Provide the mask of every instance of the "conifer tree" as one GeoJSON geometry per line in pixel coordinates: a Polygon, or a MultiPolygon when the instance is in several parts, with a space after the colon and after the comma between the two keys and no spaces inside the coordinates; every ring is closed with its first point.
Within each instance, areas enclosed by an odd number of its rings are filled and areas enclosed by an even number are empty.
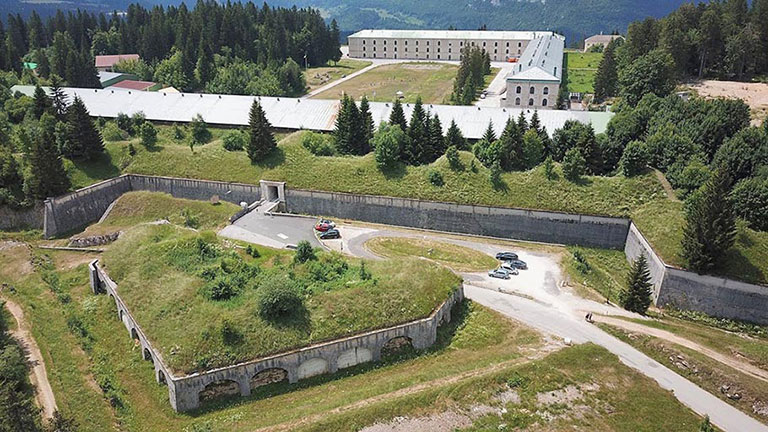
{"type": "Polygon", "coordinates": [[[523,169],[530,169],[538,165],[544,157],[545,147],[538,133],[534,129],[529,129],[524,135],[522,141],[522,149],[523,169]]]}
{"type": "Polygon", "coordinates": [[[509,117],[504,129],[499,138],[501,149],[501,158],[500,163],[502,168],[506,171],[524,169],[524,164],[522,145],[522,135],[519,130],[516,123],[509,117]]]}
{"type": "Polygon", "coordinates": [[[490,144],[494,142],[497,139],[495,134],[492,119],[489,123],[487,128],[482,137],[482,141],[483,140],[490,144]]]}
{"type": "Polygon", "coordinates": [[[59,195],[67,191],[70,185],[62,160],[56,147],[56,140],[54,134],[54,129],[56,121],[53,117],[46,113],[41,117],[39,133],[34,137],[30,151],[28,168],[25,178],[24,190],[27,196],[34,199],[42,199],[59,195]]]}
{"type": "Polygon", "coordinates": [[[374,131],[374,123],[367,98],[366,96],[363,96],[360,105],[360,113],[362,132],[362,139],[360,155],[366,154],[370,152],[370,143],[373,137],[374,131]]]}
{"type": "Polygon", "coordinates": [[[620,300],[623,307],[627,310],[644,315],[652,301],[652,285],[646,257],[642,253],[633,263],[628,274],[626,285],[620,294],[620,300]]]}
{"type": "Polygon", "coordinates": [[[699,428],[699,432],[715,432],[715,428],[711,424],[711,423],[710,419],[708,415],[706,415],[699,428]]]}
{"type": "Polygon", "coordinates": [[[36,70],[37,74],[42,78],[47,79],[50,75],[50,65],[48,57],[43,49],[38,49],[35,56],[37,61],[38,66],[36,70]]]}
{"type": "Polygon", "coordinates": [[[730,195],[732,183],[729,173],[723,168],[719,167],[701,189],[691,197],[686,210],[686,224],[683,231],[683,238],[682,243],[683,255],[690,269],[702,273],[712,270],[716,266],[718,257],[722,256],[734,243],[736,231],[735,222],[735,216],[730,195]]]}
{"type": "Polygon", "coordinates": [[[436,114],[429,120],[429,130],[431,153],[429,163],[435,160],[445,153],[446,148],[445,143],[445,138],[442,131],[442,125],[437,114],[436,114]]]}
{"type": "Polygon", "coordinates": [[[207,43],[201,38],[198,50],[198,58],[195,70],[195,77],[199,86],[204,87],[212,78],[215,72],[213,54],[208,43],[207,43]]]}
{"type": "Polygon", "coordinates": [[[461,131],[453,119],[446,133],[445,142],[446,140],[446,147],[454,146],[458,150],[468,150],[468,146],[467,141],[463,136],[461,131]]]}
{"type": "Polygon", "coordinates": [[[99,132],[96,128],[84,103],[77,95],[73,102],[67,110],[67,144],[66,148],[62,149],[62,154],[68,158],[79,159],[92,159],[99,154],[103,152],[104,146],[102,138],[99,132]]]}
{"type": "Polygon", "coordinates": [[[407,131],[408,125],[403,111],[402,104],[399,99],[396,99],[393,104],[389,119],[389,124],[394,126],[395,125],[400,126],[404,133],[407,131]]]}
{"type": "Polygon", "coordinates": [[[617,92],[618,73],[615,58],[615,49],[616,45],[613,41],[608,44],[604,51],[594,78],[594,92],[596,101],[601,102],[607,98],[616,96],[617,92]]]}
{"type": "Polygon", "coordinates": [[[406,144],[406,157],[410,164],[417,165],[425,162],[425,146],[429,144],[426,141],[428,137],[428,132],[426,128],[427,114],[423,108],[421,98],[418,97],[414,106],[413,111],[407,132],[409,139],[406,144]]]}
{"type": "Polygon", "coordinates": [[[38,85],[36,85],[34,95],[34,109],[33,111],[36,118],[39,119],[44,113],[52,111],[52,103],[45,91],[38,85]]]}
{"type": "Polygon", "coordinates": [[[62,122],[65,118],[67,108],[66,95],[61,87],[61,79],[56,75],[52,75],[51,78],[51,96],[50,94],[53,110],[53,115],[62,122]]]}
{"type": "Polygon", "coordinates": [[[521,134],[523,134],[528,130],[529,126],[523,111],[521,111],[518,118],[517,125],[518,123],[518,128],[521,134]]]}
{"type": "Polygon", "coordinates": [[[350,154],[352,146],[350,142],[351,130],[350,105],[350,98],[344,93],[340,102],[340,107],[337,116],[334,131],[334,144],[338,152],[344,154],[350,154]]]}
{"type": "Polygon", "coordinates": [[[253,163],[261,161],[275,149],[277,145],[271,129],[272,127],[265,113],[258,100],[254,99],[249,115],[249,141],[246,149],[248,156],[253,163]]]}

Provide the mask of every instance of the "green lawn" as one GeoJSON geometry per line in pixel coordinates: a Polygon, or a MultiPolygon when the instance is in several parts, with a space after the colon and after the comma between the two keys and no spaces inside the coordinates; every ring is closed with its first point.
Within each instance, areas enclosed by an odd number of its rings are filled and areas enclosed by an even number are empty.
{"type": "Polygon", "coordinates": [[[380,256],[395,258],[412,257],[425,258],[447,266],[457,271],[480,271],[492,269],[498,266],[498,261],[488,255],[470,248],[456,245],[449,243],[423,239],[390,237],[377,237],[366,242],[365,247],[380,256]]]}
{"type": "Polygon", "coordinates": [[[596,71],[603,54],[601,53],[565,52],[565,62],[567,70],[567,87],[569,92],[594,93],[593,83],[596,71]]]}
{"type": "Polygon", "coordinates": [[[317,67],[311,67],[303,72],[309,92],[353,73],[370,65],[372,63],[367,61],[347,59],[343,59],[335,64],[331,62],[325,65],[317,67]]]}
{"type": "Polygon", "coordinates": [[[397,91],[403,91],[405,103],[413,103],[419,95],[425,103],[448,103],[453,89],[453,83],[458,67],[454,65],[437,63],[400,63],[379,66],[315,96],[319,99],[339,99],[344,92],[358,101],[364,94],[370,101],[389,102],[395,100],[397,91]]]}
{"type": "Polygon", "coordinates": [[[568,253],[564,254],[561,263],[572,285],[582,297],[592,298],[597,301],[609,299],[616,304],[619,300],[619,294],[625,285],[626,276],[629,270],[629,264],[623,251],[570,246],[566,248],[568,253]],[[575,255],[580,255],[587,264],[581,264],[575,259],[575,255]],[[595,290],[601,296],[595,296],[595,290]]]}
{"type": "Polygon", "coordinates": [[[437,306],[447,299],[460,283],[460,278],[437,264],[414,260],[376,261],[365,265],[372,275],[364,279],[358,262],[349,262],[337,253],[319,252],[318,261],[310,261],[305,264],[292,264],[292,253],[277,262],[266,263],[264,257],[252,259],[239,249],[234,249],[211,235],[200,234],[169,225],[139,226],[127,231],[105,254],[103,262],[110,275],[120,287],[121,296],[154,345],[158,347],[170,368],[176,372],[189,373],[249,360],[282,351],[367,330],[385,327],[428,316],[437,306]],[[288,317],[272,319],[262,317],[259,300],[270,281],[282,286],[297,284],[305,304],[288,317]],[[226,297],[210,297],[223,283],[230,283],[236,292],[226,297]],[[238,334],[230,334],[227,328],[236,328],[238,334]]]}
{"type": "MultiPolygon", "coordinates": [[[[396,196],[441,201],[616,216],[631,217],[664,260],[671,265],[683,266],[680,244],[683,222],[682,204],[668,199],[662,186],[652,172],[631,179],[619,175],[612,177],[587,177],[580,183],[567,182],[561,174],[554,180],[547,180],[542,166],[526,172],[509,172],[502,175],[503,187],[494,190],[489,180],[489,171],[475,160],[475,171],[470,169],[473,157],[468,153],[460,153],[465,169],[461,171],[452,171],[444,157],[429,165],[414,167],[404,165],[383,174],[376,166],[373,154],[360,157],[316,157],[300,145],[302,132],[287,135],[281,140],[277,150],[263,163],[251,164],[244,152],[229,152],[223,149],[219,138],[196,148],[193,154],[186,145],[170,138],[172,128],[160,125],[161,139],[154,151],[145,150],[135,139],[136,156],[128,156],[126,142],[108,142],[106,160],[110,160],[113,167],[86,172],[82,169],[73,172],[74,178],[81,178],[80,186],[108,177],[95,174],[123,172],[251,183],[264,179],[286,181],[289,187],[366,194],[396,196]],[[432,169],[442,174],[446,185],[438,187],[431,184],[427,176],[432,169]]],[[[740,227],[735,248],[725,254],[719,274],[751,282],[768,283],[768,234],[740,227]]],[[[215,138],[223,133],[219,130],[213,130],[215,138]]]]}

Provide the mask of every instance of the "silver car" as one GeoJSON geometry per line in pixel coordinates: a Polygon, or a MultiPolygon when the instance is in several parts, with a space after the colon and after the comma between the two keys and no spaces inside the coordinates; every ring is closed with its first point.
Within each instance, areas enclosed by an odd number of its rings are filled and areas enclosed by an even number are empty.
{"type": "Polygon", "coordinates": [[[500,265],[501,269],[505,270],[511,274],[511,275],[515,275],[519,274],[518,268],[512,263],[508,261],[504,262],[500,265]]]}
{"type": "Polygon", "coordinates": [[[500,269],[495,269],[488,272],[488,276],[491,277],[502,279],[509,279],[510,277],[510,273],[509,271],[505,269],[499,268],[500,269]]]}

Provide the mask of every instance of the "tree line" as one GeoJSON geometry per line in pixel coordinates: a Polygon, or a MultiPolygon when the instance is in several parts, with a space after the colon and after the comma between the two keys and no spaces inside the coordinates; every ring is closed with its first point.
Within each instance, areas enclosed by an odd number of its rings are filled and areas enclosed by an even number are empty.
{"type": "Polygon", "coordinates": [[[458,105],[471,105],[478,93],[484,87],[485,77],[491,73],[490,58],[489,53],[479,47],[472,46],[462,47],[460,65],[455,79],[453,85],[453,90],[451,96],[451,103],[458,105]]]}
{"type": "Polygon", "coordinates": [[[118,70],[134,73],[143,79],[151,79],[185,90],[210,89],[216,91],[250,94],[297,94],[304,91],[299,65],[318,65],[340,59],[339,31],[335,21],[327,26],[319,11],[312,9],[258,7],[252,2],[223,4],[210,0],[197,2],[191,11],[183,2],[180,6],[154,6],[150,10],[138,4],[129,6],[125,15],[93,14],[81,11],[64,14],[61,10],[44,22],[34,11],[26,21],[18,15],[8,15],[7,26],[0,25],[0,70],[13,71],[28,83],[35,83],[35,77],[22,66],[24,61],[37,63],[37,74],[44,79],[56,74],[71,86],[98,87],[99,83],[93,61],[95,55],[138,53],[142,60],[118,65],[118,70]]]}

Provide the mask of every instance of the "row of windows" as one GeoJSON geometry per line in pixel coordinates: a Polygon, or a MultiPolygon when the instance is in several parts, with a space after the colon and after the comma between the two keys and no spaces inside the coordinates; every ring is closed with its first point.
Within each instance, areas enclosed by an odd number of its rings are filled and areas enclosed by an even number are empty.
{"type": "MultiPolygon", "coordinates": [[[[515,100],[515,104],[516,106],[520,106],[521,104],[521,98],[519,97],[518,96],[515,100]]],[[[548,101],[545,97],[542,101],[542,106],[548,106],[548,101]]],[[[529,107],[534,105],[534,99],[532,98],[530,98],[528,102],[529,107]]]]}
{"type": "MultiPolygon", "coordinates": [[[[522,88],[521,86],[517,86],[516,89],[516,94],[521,94],[522,92],[522,88]]],[[[548,87],[544,87],[543,89],[543,93],[544,95],[548,95],[549,93],[549,89],[548,87]]],[[[530,95],[531,94],[535,94],[535,87],[533,86],[531,86],[529,90],[530,95]]]]}
{"type": "MultiPolygon", "coordinates": [[[[376,50],[375,46],[372,51],[375,55],[376,50]]],[[[404,52],[408,52],[408,47],[404,48],[404,52]]],[[[415,52],[417,53],[419,52],[419,48],[415,48],[415,52]]],[[[441,52],[441,48],[437,48],[437,52],[439,53],[441,52]]],[[[452,52],[452,48],[448,48],[448,53],[452,52]]],[[[426,52],[430,52],[430,48],[426,48],[426,52]]],[[[387,51],[387,47],[384,47],[383,50],[385,52],[387,51]]],[[[363,47],[363,52],[366,52],[366,47],[363,47]]],[[[395,47],[393,52],[397,52],[397,47],[395,47]]]]}
{"type": "MultiPolygon", "coordinates": [[[[518,42],[517,46],[520,48],[522,47],[522,42],[518,42]]],[[[510,46],[510,42],[506,42],[506,47],[509,48],[510,46]]],[[[398,44],[398,40],[394,40],[393,42],[396,46],[398,44]]],[[[376,40],[372,40],[372,44],[376,46],[376,40]]],[[[383,45],[387,45],[387,40],[383,40],[383,45]]],[[[408,40],[404,40],[404,45],[408,45],[408,40]]],[[[419,40],[415,40],[415,45],[419,45],[419,40]]],[[[437,41],[437,46],[441,46],[441,41],[437,41]]],[[[498,42],[494,42],[494,47],[498,47],[498,42]]],[[[486,47],[486,43],[485,40],[482,44],[483,47],[486,47]]],[[[361,44],[366,45],[366,40],[363,40],[361,44]]],[[[430,41],[426,41],[426,45],[428,46],[430,45],[430,41]]],[[[475,42],[471,42],[471,46],[475,46],[475,42]]],[[[460,41],[460,46],[463,46],[463,41],[460,41]]],[[[449,41],[448,46],[453,46],[449,41]]]]}

